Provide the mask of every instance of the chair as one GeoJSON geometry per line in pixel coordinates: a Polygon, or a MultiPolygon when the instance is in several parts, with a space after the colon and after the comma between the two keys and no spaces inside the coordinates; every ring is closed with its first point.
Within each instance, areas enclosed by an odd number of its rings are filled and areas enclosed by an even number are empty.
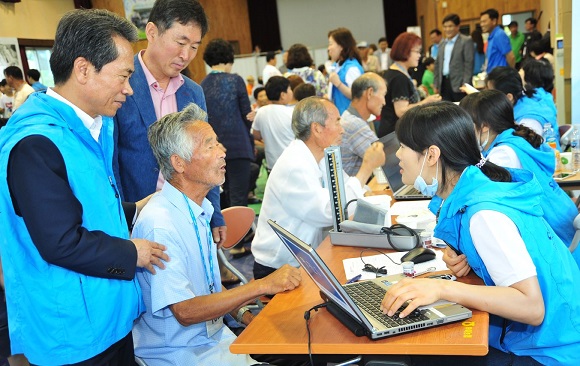
{"type": "MultiPolygon", "coordinates": [[[[223,250],[229,250],[241,241],[249,231],[252,228],[256,229],[254,225],[255,215],[254,210],[248,207],[240,206],[234,206],[222,210],[222,214],[227,228],[227,232],[226,239],[222,246],[218,251],[218,255],[225,267],[235,274],[241,281],[244,285],[250,281],[234,266],[228,261],[223,250]]],[[[258,299],[256,298],[257,308],[263,308],[263,303],[258,299]]]]}
{"type": "Polygon", "coordinates": [[[566,125],[560,125],[558,129],[559,134],[560,138],[560,143],[563,153],[570,146],[571,142],[571,136],[570,136],[572,125],[568,124],[564,124],[566,125]]]}
{"type": "Polygon", "coordinates": [[[576,231],[571,244],[569,248],[569,249],[572,254],[577,247],[580,240],[580,214],[578,215],[577,215],[573,222],[573,225],[576,231]]]}

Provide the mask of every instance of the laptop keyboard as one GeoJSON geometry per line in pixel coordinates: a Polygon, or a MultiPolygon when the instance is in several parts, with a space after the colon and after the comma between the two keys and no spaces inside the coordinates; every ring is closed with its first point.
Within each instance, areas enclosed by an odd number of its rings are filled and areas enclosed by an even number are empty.
{"type": "Polygon", "coordinates": [[[388,186],[388,182],[385,174],[382,168],[380,167],[378,167],[373,170],[373,174],[376,178],[377,183],[382,185],[387,184],[388,186]]]}
{"type": "Polygon", "coordinates": [[[415,188],[410,186],[408,186],[406,190],[402,191],[405,196],[423,196],[423,194],[415,188]]]}
{"type": "Polygon", "coordinates": [[[344,286],[344,288],[347,293],[361,309],[363,309],[370,314],[377,320],[387,327],[392,328],[400,326],[407,325],[423,321],[429,318],[423,314],[427,311],[425,310],[415,310],[405,318],[399,318],[399,314],[406,307],[401,307],[397,312],[390,317],[384,314],[380,310],[380,304],[386,294],[386,290],[377,284],[371,281],[366,281],[353,284],[355,285],[344,286]]]}

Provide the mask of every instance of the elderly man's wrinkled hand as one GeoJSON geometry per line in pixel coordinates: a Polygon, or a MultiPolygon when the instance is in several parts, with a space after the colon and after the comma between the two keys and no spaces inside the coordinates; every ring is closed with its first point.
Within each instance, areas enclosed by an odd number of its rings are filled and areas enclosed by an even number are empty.
{"type": "Polygon", "coordinates": [[[294,289],[300,284],[301,280],[301,275],[300,270],[287,264],[286,264],[266,277],[262,279],[266,287],[265,294],[274,294],[294,289]]]}

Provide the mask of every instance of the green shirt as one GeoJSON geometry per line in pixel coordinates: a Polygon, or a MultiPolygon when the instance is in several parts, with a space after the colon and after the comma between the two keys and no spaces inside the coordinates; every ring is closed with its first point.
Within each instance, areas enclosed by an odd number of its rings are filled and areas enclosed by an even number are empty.
{"type": "Polygon", "coordinates": [[[521,49],[525,40],[525,36],[522,32],[517,32],[516,36],[514,38],[510,33],[509,37],[511,45],[512,50],[514,54],[516,63],[520,62],[522,60],[522,56],[520,52],[521,49]]]}
{"type": "Polygon", "coordinates": [[[425,71],[422,78],[422,85],[426,87],[429,95],[433,95],[434,93],[432,86],[434,82],[434,74],[433,72],[429,70],[425,70],[425,71]]]}

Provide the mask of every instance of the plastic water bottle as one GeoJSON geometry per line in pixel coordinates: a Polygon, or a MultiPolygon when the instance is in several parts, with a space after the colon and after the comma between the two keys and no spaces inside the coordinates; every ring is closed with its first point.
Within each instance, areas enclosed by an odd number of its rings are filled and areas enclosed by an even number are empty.
{"type": "Polygon", "coordinates": [[[560,157],[560,153],[557,148],[556,137],[555,133],[551,124],[552,123],[544,123],[543,133],[544,141],[552,148],[555,154],[555,170],[554,174],[560,174],[562,171],[562,165],[560,157]]]}
{"type": "Polygon", "coordinates": [[[573,127],[571,141],[572,164],[573,171],[576,172],[580,171],[580,130],[579,126],[575,125],[573,127]]]}

